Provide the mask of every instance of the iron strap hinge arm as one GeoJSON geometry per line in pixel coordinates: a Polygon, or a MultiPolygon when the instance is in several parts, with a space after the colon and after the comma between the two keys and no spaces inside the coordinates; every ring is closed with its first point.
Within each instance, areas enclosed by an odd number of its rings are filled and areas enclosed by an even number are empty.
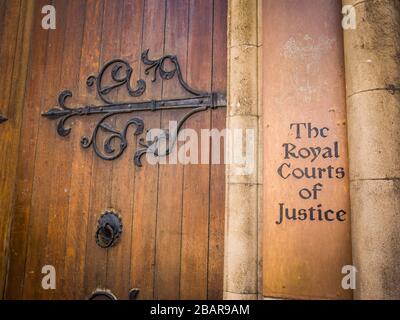
{"type": "Polygon", "coordinates": [[[114,113],[130,113],[136,111],[147,111],[168,110],[193,108],[206,106],[211,108],[226,107],[226,98],[225,94],[219,93],[213,93],[203,96],[198,96],[189,98],[179,99],[155,100],[142,102],[130,103],[119,103],[107,105],[103,105],[95,106],[91,105],[80,108],[68,109],[52,109],[42,114],[42,116],[52,119],[60,118],[71,115],[88,115],[114,113]]]}

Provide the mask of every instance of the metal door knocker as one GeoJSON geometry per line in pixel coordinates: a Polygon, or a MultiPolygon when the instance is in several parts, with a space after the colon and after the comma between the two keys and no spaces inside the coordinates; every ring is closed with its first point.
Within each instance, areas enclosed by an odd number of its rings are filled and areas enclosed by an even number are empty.
{"type": "Polygon", "coordinates": [[[118,241],[122,232],[122,221],[120,217],[116,212],[110,210],[106,210],[99,218],[98,223],[96,234],[96,242],[100,247],[104,248],[108,248],[114,246],[118,241]]]}

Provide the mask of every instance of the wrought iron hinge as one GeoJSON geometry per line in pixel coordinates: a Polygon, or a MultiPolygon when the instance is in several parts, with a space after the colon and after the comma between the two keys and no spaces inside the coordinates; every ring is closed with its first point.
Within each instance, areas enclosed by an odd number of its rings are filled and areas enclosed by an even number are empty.
{"type": "MultiPolygon", "coordinates": [[[[58,99],[59,106],[49,110],[41,115],[52,120],[58,119],[57,131],[60,136],[68,136],[72,129],[65,126],[66,121],[75,116],[103,115],[95,127],[91,136],[82,136],[80,143],[83,148],[93,147],[95,154],[105,160],[113,160],[121,156],[128,144],[127,135],[128,127],[135,126],[134,135],[141,135],[144,131],[144,121],[137,117],[130,118],[121,130],[112,126],[107,120],[119,114],[133,113],[139,111],[152,111],[178,109],[187,109],[188,111],[177,123],[176,134],[180,131],[186,120],[196,113],[216,108],[226,107],[226,97],[225,93],[204,92],[191,88],[183,78],[177,57],[173,55],[167,55],[155,60],[148,59],[148,49],[141,54],[141,60],[145,67],[144,73],[148,75],[152,69],[153,73],[152,83],[156,81],[158,75],[164,80],[170,80],[176,76],[180,84],[191,96],[187,98],[133,102],[117,102],[110,99],[108,95],[119,87],[124,86],[131,97],[138,97],[143,95],[146,90],[146,82],[142,79],[137,80],[135,89],[131,87],[131,78],[133,70],[127,61],[120,59],[115,59],[108,62],[103,66],[98,75],[89,76],[86,82],[88,87],[96,87],[97,96],[105,103],[101,105],[89,105],[72,108],[65,105],[66,100],[72,97],[72,92],[68,90],[61,92],[58,99]],[[109,135],[103,142],[102,148],[98,145],[97,137],[100,130],[109,135]],[[114,142],[119,142],[119,148],[113,148],[114,142]],[[166,62],[172,66],[169,71],[165,66],[166,62]],[[106,74],[110,83],[105,84],[106,74]]],[[[172,150],[168,149],[161,154],[156,146],[156,140],[146,142],[145,138],[139,138],[139,146],[134,155],[134,162],[136,166],[142,166],[141,157],[148,152],[160,156],[167,156],[172,150]]],[[[167,142],[174,147],[178,135],[167,135],[168,139],[174,140],[167,142]]]]}

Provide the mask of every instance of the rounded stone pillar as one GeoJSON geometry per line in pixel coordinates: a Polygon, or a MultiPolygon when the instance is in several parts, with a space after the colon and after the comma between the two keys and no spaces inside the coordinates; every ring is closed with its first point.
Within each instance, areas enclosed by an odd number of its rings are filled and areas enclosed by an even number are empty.
{"type": "Polygon", "coordinates": [[[260,9],[262,0],[229,0],[228,17],[228,91],[227,126],[229,137],[236,130],[242,131],[242,141],[227,142],[226,152],[232,163],[226,165],[226,191],[224,277],[224,299],[237,299],[241,300],[256,299],[260,296],[261,284],[261,214],[262,177],[260,156],[262,156],[261,139],[262,135],[261,128],[262,121],[260,108],[259,67],[261,47],[260,24],[260,9]],[[238,153],[239,146],[243,150],[249,149],[250,170],[244,170],[242,164],[234,162],[232,155],[238,153]]]}
{"type": "Polygon", "coordinates": [[[358,272],[354,299],[400,299],[400,141],[400,0],[344,0],[343,5],[354,5],[356,16],[356,29],[344,30],[348,126],[350,173],[350,189],[352,212],[353,263],[358,272]]]}

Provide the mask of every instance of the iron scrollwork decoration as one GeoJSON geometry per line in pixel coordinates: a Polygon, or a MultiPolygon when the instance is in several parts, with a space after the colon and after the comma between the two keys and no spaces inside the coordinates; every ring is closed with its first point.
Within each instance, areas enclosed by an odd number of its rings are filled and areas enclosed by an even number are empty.
{"type": "MultiPolygon", "coordinates": [[[[150,111],[180,109],[186,109],[190,110],[177,122],[175,135],[166,134],[168,145],[174,147],[178,134],[186,120],[196,113],[220,107],[226,107],[226,97],[224,93],[204,92],[191,88],[184,79],[177,57],[173,55],[166,55],[156,60],[148,59],[149,48],[141,54],[141,60],[145,67],[144,74],[148,75],[153,71],[152,82],[156,82],[158,75],[164,80],[170,80],[176,76],[182,88],[192,96],[181,99],[157,100],[134,102],[117,102],[110,98],[109,94],[118,88],[124,86],[129,96],[134,98],[142,96],[146,90],[146,82],[142,79],[137,80],[135,88],[131,87],[132,68],[128,62],[122,59],[115,59],[108,62],[102,67],[98,75],[92,75],[88,77],[86,83],[89,88],[95,86],[98,97],[103,101],[105,105],[89,105],[73,108],[66,106],[66,100],[72,97],[72,92],[68,90],[61,92],[58,99],[59,106],[51,109],[41,115],[53,120],[58,119],[57,131],[60,136],[64,137],[70,134],[71,128],[65,126],[67,119],[77,116],[103,115],[96,125],[91,136],[82,136],[80,143],[83,148],[92,147],[96,155],[105,160],[114,160],[122,155],[128,144],[127,133],[130,126],[135,128],[134,135],[139,136],[144,132],[144,121],[138,117],[131,117],[121,130],[112,126],[107,120],[119,114],[133,113],[139,111],[150,111]],[[97,139],[100,130],[107,135],[100,149],[97,139]],[[105,79],[108,74],[111,84],[105,84],[105,79]],[[114,148],[114,142],[119,142],[119,148],[114,148]],[[173,67],[167,71],[166,63],[173,67]]],[[[134,154],[134,162],[136,166],[142,167],[141,158],[145,153],[151,153],[157,156],[166,156],[170,153],[172,148],[168,148],[161,152],[156,145],[157,137],[152,142],[140,137],[138,147],[134,154]]]]}
{"type": "Polygon", "coordinates": [[[8,120],[8,119],[0,114],[0,124],[8,120]]]}

